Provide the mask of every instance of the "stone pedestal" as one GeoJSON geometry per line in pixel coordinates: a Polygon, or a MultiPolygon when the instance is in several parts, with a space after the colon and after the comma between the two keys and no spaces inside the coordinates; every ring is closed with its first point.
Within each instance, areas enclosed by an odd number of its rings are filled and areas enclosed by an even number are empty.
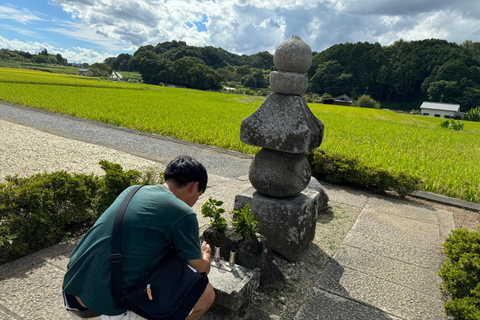
{"type": "Polygon", "coordinates": [[[271,292],[275,290],[279,291],[283,289],[285,285],[285,278],[281,271],[273,262],[274,258],[267,239],[265,236],[258,234],[256,238],[245,241],[242,236],[234,232],[233,228],[222,231],[217,231],[207,227],[203,234],[203,239],[209,244],[211,248],[220,247],[220,255],[225,260],[229,261],[230,250],[236,250],[236,263],[241,266],[251,270],[260,269],[260,284],[257,291],[266,292],[271,292]]]}
{"type": "Polygon", "coordinates": [[[246,302],[247,302],[251,295],[258,287],[260,283],[260,270],[258,269],[253,270],[247,269],[239,265],[235,265],[232,269],[225,261],[221,260],[216,266],[212,265],[209,275],[208,275],[210,283],[214,289],[215,295],[214,307],[226,316],[234,315],[240,307],[246,302]]]}
{"type": "Polygon", "coordinates": [[[299,194],[295,196],[283,199],[273,198],[263,195],[251,187],[238,194],[235,198],[234,209],[243,208],[246,204],[250,205],[251,211],[255,214],[255,218],[259,224],[259,232],[267,238],[271,249],[286,258],[292,261],[298,260],[305,251],[310,243],[314,239],[315,233],[317,215],[319,210],[324,204],[325,200],[319,192],[310,189],[306,189],[299,194]]]}

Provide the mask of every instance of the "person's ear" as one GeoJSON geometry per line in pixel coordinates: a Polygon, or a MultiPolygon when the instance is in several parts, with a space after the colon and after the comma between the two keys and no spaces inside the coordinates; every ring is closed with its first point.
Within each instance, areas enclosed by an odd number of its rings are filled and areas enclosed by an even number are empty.
{"type": "Polygon", "coordinates": [[[193,182],[189,184],[189,192],[194,192],[192,191],[198,192],[199,182],[193,182]]]}

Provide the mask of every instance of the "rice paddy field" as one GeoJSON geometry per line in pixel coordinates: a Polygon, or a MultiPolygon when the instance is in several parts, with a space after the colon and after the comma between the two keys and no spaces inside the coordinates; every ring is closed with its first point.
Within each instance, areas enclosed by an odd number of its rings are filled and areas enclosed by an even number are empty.
{"type": "MultiPolygon", "coordinates": [[[[116,125],[251,154],[255,154],[260,149],[242,143],[239,138],[241,121],[255,111],[263,103],[264,97],[250,97],[210,92],[136,84],[107,82],[92,78],[64,75],[21,69],[0,68],[0,100],[8,102],[66,114],[116,125]]],[[[394,171],[401,171],[420,177],[424,180],[423,190],[478,203],[480,199],[480,123],[464,121],[464,130],[457,132],[440,128],[441,119],[415,115],[399,114],[391,111],[317,104],[310,104],[311,111],[325,124],[326,130],[321,148],[327,151],[358,157],[367,165],[394,171]]]]}

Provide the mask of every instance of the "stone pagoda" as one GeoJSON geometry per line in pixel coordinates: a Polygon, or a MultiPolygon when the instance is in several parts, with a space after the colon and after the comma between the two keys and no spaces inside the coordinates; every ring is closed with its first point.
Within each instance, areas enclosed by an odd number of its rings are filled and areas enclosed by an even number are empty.
{"type": "Polygon", "coordinates": [[[251,115],[242,121],[240,137],[242,142],[262,148],[255,157],[250,167],[249,176],[252,187],[237,195],[235,199],[235,210],[249,204],[259,223],[260,233],[266,236],[273,250],[290,260],[297,260],[314,238],[317,214],[320,208],[324,208],[329,200],[320,184],[315,180],[315,190],[307,188],[311,179],[311,170],[305,154],[320,146],[323,136],[324,124],[314,116],[302,95],[307,90],[308,78],[304,75],[312,64],[312,52],[310,47],[297,36],[293,36],[279,45],[274,55],[274,64],[277,70],[270,73],[270,85],[274,93],[270,94],[259,108],[251,115]]]}

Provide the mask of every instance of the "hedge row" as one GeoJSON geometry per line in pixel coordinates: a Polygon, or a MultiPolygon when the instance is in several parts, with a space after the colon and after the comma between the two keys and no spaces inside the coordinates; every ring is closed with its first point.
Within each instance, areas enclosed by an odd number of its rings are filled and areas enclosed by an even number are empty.
{"type": "Polygon", "coordinates": [[[439,274],[443,281],[443,289],[450,294],[451,300],[445,304],[445,310],[447,315],[452,316],[457,320],[470,319],[480,319],[480,232],[476,231],[471,232],[465,229],[459,229],[453,231],[449,238],[447,238],[444,244],[444,251],[447,256],[445,261],[439,274]]]}
{"type": "Polygon", "coordinates": [[[333,153],[329,155],[325,150],[317,149],[307,155],[312,171],[312,176],[334,184],[347,185],[369,189],[382,193],[387,190],[391,189],[397,192],[399,196],[403,198],[407,194],[420,188],[421,179],[402,172],[392,172],[382,169],[367,166],[355,157],[333,153]]]}
{"type": "Polygon", "coordinates": [[[444,252],[448,255],[438,275],[443,279],[443,290],[450,294],[451,300],[445,304],[445,311],[449,316],[453,316],[456,320],[471,319],[480,319],[480,232],[476,231],[471,232],[465,229],[459,229],[453,231],[449,238],[444,242],[444,252]]]}
{"type": "Polygon", "coordinates": [[[64,171],[34,175],[28,178],[6,177],[7,184],[0,184],[0,264],[22,257],[57,243],[81,231],[86,231],[123,190],[131,185],[161,182],[162,176],[157,177],[153,170],[142,174],[135,170],[124,171],[120,165],[103,160],[98,163],[105,172],[104,176],[100,177],[92,175],[78,174],[71,174],[64,171]]]}

